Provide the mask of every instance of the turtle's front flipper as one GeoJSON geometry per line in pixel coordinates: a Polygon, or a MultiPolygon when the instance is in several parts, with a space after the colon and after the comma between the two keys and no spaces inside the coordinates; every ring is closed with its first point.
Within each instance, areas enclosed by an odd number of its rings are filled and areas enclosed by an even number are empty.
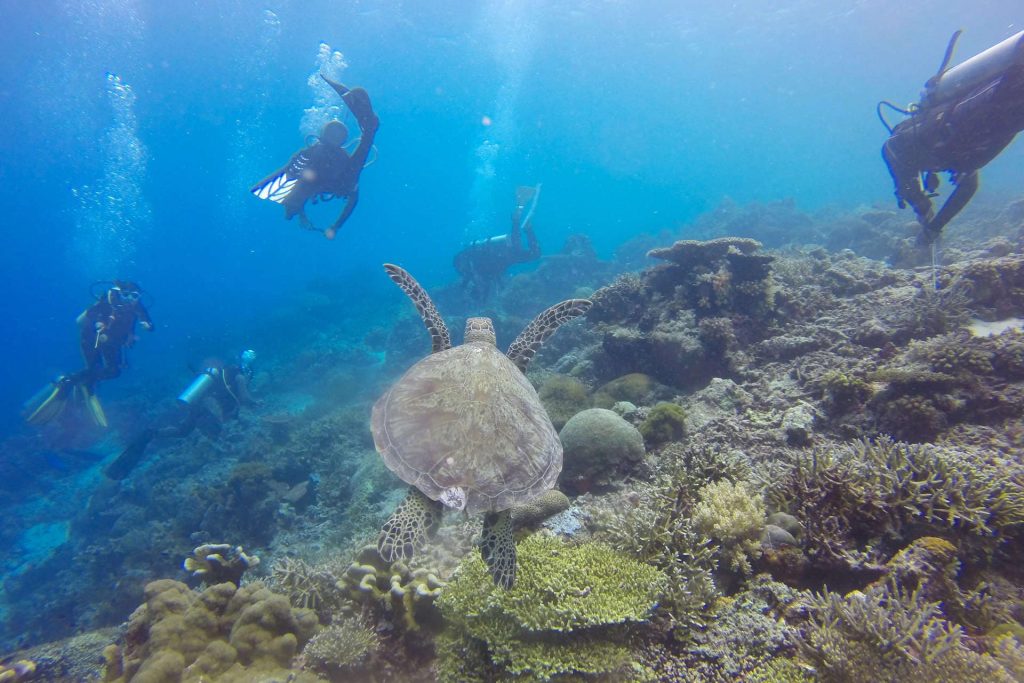
{"type": "Polygon", "coordinates": [[[520,370],[525,373],[528,365],[543,343],[563,324],[587,312],[592,307],[592,302],[587,299],[571,299],[559,303],[545,310],[526,326],[509,347],[507,355],[520,370]]]}
{"type": "Polygon", "coordinates": [[[484,518],[482,537],[480,547],[482,556],[489,569],[495,584],[506,589],[511,588],[515,580],[516,566],[516,551],[514,543],[510,510],[497,513],[487,513],[484,518]]]}
{"type": "Polygon", "coordinates": [[[432,353],[451,348],[450,336],[445,324],[432,301],[426,292],[410,274],[399,266],[391,264],[384,264],[385,269],[391,279],[402,289],[415,305],[432,339],[432,353]]]}
{"type": "Polygon", "coordinates": [[[426,539],[434,534],[438,528],[443,510],[443,505],[430,499],[415,487],[410,487],[408,494],[384,525],[378,537],[378,551],[384,561],[390,563],[400,560],[409,560],[426,539]]]}

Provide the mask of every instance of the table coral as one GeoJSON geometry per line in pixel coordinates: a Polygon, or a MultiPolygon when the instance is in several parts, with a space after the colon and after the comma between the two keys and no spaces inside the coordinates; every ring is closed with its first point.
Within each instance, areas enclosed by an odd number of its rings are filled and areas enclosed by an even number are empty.
{"type": "Polygon", "coordinates": [[[445,680],[466,680],[464,669],[463,651],[477,654],[478,666],[492,669],[499,675],[528,675],[533,680],[546,681],[563,675],[623,672],[629,669],[631,658],[626,642],[630,624],[647,620],[667,585],[667,577],[657,569],[623,556],[602,544],[592,542],[574,546],[541,534],[534,534],[518,544],[519,570],[516,583],[509,591],[495,588],[481,559],[475,555],[466,559],[439,599],[439,605],[450,628],[438,670],[445,680]]]}

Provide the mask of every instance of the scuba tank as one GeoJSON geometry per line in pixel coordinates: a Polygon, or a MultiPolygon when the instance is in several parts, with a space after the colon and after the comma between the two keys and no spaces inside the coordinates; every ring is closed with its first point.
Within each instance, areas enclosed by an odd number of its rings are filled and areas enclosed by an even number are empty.
{"type": "Polygon", "coordinates": [[[502,234],[470,242],[469,247],[475,247],[493,244],[503,244],[508,242],[509,238],[509,234],[502,234]]]}
{"type": "Polygon", "coordinates": [[[219,371],[215,368],[207,368],[195,378],[191,384],[180,394],[177,400],[187,405],[192,405],[203,397],[215,381],[215,377],[219,371]]]}
{"type": "Polygon", "coordinates": [[[947,101],[963,95],[988,80],[996,77],[1007,69],[1015,65],[1024,66],[1024,31],[1019,32],[982,52],[951,68],[946,69],[959,34],[959,30],[950,41],[944,61],[938,73],[928,81],[922,94],[921,107],[927,107],[947,101]]]}

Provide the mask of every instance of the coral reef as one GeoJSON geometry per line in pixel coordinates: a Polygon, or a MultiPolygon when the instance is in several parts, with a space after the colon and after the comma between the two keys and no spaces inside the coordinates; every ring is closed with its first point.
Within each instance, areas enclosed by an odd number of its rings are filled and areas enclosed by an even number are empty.
{"type": "Polygon", "coordinates": [[[619,554],[604,545],[592,542],[574,546],[541,534],[534,534],[518,544],[519,569],[515,585],[507,591],[494,586],[481,559],[476,554],[466,559],[438,601],[450,629],[448,642],[441,648],[438,671],[442,680],[479,680],[494,672],[500,677],[528,675],[532,680],[545,681],[570,675],[623,674],[631,670],[632,659],[627,641],[631,623],[647,621],[668,581],[660,571],[619,554]],[[485,667],[481,670],[466,672],[471,663],[485,667]]]}
{"type": "MultiPolygon", "coordinates": [[[[124,636],[124,644],[107,654],[106,681],[197,681],[215,678],[221,681],[251,681],[258,677],[289,676],[292,659],[313,634],[319,623],[312,611],[291,608],[286,598],[273,593],[258,583],[239,588],[230,583],[212,585],[199,594],[178,581],[160,580],[147,584],[144,604],[132,616],[124,636]]],[[[296,680],[314,681],[315,677],[303,679],[301,674],[296,680]]]]}
{"type": "Polygon", "coordinates": [[[36,664],[29,660],[19,660],[0,665],[0,683],[18,683],[29,680],[33,677],[36,671],[36,664]]]}

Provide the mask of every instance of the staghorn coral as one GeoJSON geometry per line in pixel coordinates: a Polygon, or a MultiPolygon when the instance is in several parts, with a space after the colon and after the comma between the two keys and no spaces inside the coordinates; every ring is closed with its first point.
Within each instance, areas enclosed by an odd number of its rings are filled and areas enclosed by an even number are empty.
{"type": "Polygon", "coordinates": [[[380,645],[380,640],[376,633],[362,625],[354,619],[344,619],[327,627],[312,637],[302,650],[301,659],[302,668],[320,673],[335,678],[354,675],[380,645]]]}
{"type": "Polygon", "coordinates": [[[465,560],[437,601],[450,628],[439,650],[438,672],[442,680],[490,680],[490,676],[528,676],[530,680],[547,681],[561,676],[611,674],[621,675],[630,670],[631,656],[626,641],[632,623],[646,621],[666,586],[667,577],[656,569],[619,554],[603,544],[591,542],[575,546],[541,534],[534,534],[518,544],[519,571],[515,585],[506,591],[495,587],[482,560],[475,554],[465,560]]]}
{"type": "Polygon", "coordinates": [[[1024,522],[1024,465],[1014,458],[980,448],[908,444],[881,437],[874,441],[857,441],[849,447],[817,449],[811,454],[792,453],[787,471],[766,481],[765,493],[775,509],[791,511],[805,527],[804,549],[811,561],[823,568],[858,568],[870,570],[873,562],[879,561],[878,537],[898,537],[908,525],[924,526],[994,544],[1006,541],[1024,522]]]}
{"type": "Polygon", "coordinates": [[[764,502],[760,495],[752,494],[744,484],[723,480],[707,484],[698,491],[698,501],[693,510],[693,519],[696,530],[719,542],[722,554],[732,570],[748,576],[752,570],[748,556],[758,553],[762,533],[765,527],[765,511],[764,502]]]}
{"type": "Polygon", "coordinates": [[[798,646],[801,656],[814,665],[821,681],[851,683],[863,681],[926,683],[941,681],[1008,683],[1017,679],[994,656],[975,652],[967,647],[962,628],[943,617],[939,603],[927,600],[923,590],[908,591],[893,580],[861,592],[855,591],[845,597],[829,592],[808,599],[810,620],[798,646]]]}
{"type": "Polygon", "coordinates": [[[674,403],[660,402],[653,407],[638,428],[646,443],[651,444],[661,444],[682,439],[685,434],[685,412],[682,407],[674,403]]]}
{"type": "MultiPolygon", "coordinates": [[[[244,682],[272,676],[288,676],[292,658],[311,636],[318,625],[317,618],[311,611],[291,609],[285,597],[273,593],[259,583],[239,588],[230,583],[216,584],[199,593],[176,581],[160,580],[146,585],[144,604],[132,616],[125,633],[124,647],[107,653],[108,663],[106,681],[143,683],[151,681],[194,681],[211,680],[244,682]]],[[[315,681],[317,677],[299,674],[295,681],[315,681]]]]}
{"type": "Polygon", "coordinates": [[[282,557],[273,563],[270,581],[271,588],[287,597],[294,607],[313,610],[324,623],[330,621],[331,615],[339,610],[344,599],[344,592],[337,586],[339,572],[333,563],[313,565],[299,558],[282,557]]]}

